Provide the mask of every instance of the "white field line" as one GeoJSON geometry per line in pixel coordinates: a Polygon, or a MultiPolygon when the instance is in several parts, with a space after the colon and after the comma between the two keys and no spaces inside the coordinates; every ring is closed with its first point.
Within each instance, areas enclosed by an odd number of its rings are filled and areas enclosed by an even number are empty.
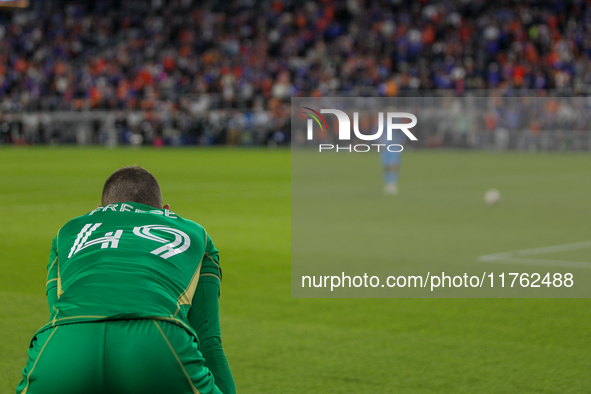
{"type": "Polygon", "coordinates": [[[487,255],[478,256],[478,262],[501,263],[519,264],[577,268],[591,268],[591,262],[583,262],[560,260],[534,259],[522,257],[527,256],[540,255],[558,252],[582,249],[591,248],[591,241],[582,242],[545,247],[513,251],[487,255]]]}
{"type": "Polygon", "coordinates": [[[489,263],[517,264],[540,266],[560,267],[569,268],[580,268],[591,269],[591,263],[587,262],[568,261],[562,260],[550,260],[540,259],[518,258],[509,258],[505,259],[501,259],[492,261],[486,261],[489,263]]]}

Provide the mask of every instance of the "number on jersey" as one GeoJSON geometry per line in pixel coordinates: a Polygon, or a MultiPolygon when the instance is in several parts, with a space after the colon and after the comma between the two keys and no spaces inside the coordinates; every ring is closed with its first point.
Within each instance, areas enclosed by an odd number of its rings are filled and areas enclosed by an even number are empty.
{"type": "Polygon", "coordinates": [[[102,249],[110,247],[114,249],[118,247],[119,240],[123,234],[123,230],[116,230],[115,234],[112,232],[107,232],[104,236],[88,241],[89,236],[103,223],[96,223],[94,224],[86,224],[78,234],[74,244],[71,249],[68,258],[70,258],[81,250],[93,245],[100,244],[102,249]]]}
{"type": "Polygon", "coordinates": [[[161,243],[166,244],[150,252],[167,260],[170,257],[183,252],[189,248],[190,244],[190,238],[186,233],[168,226],[160,225],[145,225],[147,226],[136,227],[133,229],[133,233],[138,236],[161,243]],[[175,237],[174,241],[170,242],[167,240],[151,233],[152,230],[156,230],[166,232],[174,235],[175,237]]]}
{"type": "MultiPolygon", "coordinates": [[[[146,225],[133,228],[133,234],[140,237],[165,244],[149,252],[165,259],[181,253],[187,250],[190,245],[190,237],[182,231],[168,226],[160,225],[146,225]],[[150,232],[152,231],[160,231],[174,235],[174,240],[170,241],[150,232]]],[[[102,249],[109,248],[118,248],[119,241],[123,234],[123,230],[119,229],[114,232],[107,232],[104,236],[90,240],[90,237],[103,223],[90,223],[85,225],[79,233],[69,253],[68,258],[70,258],[80,251],[90,246],[100,244],[102,249]]]]}

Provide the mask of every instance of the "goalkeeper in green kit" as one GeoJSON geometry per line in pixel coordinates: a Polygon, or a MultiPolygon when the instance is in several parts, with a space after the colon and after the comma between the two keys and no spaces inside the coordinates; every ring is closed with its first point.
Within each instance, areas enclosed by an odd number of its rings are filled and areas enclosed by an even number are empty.
{"type": "Polygon", "coordinates": [[[234,383],[221,343],[218,302],[221,277],[218,252],[204,228],[171,212],[168,205],[162,205],[162,197],[158,183],[151,173],[137,166],[121,168],[109,177],[103,189],[102,206],[65,224],[59,231],[53,242],[49,261],[46,291],[51,315],[48,323],[37,331],[31,342],[28,361],[17,389],[17,394],[136,394],[235,393],[234,383]]]}

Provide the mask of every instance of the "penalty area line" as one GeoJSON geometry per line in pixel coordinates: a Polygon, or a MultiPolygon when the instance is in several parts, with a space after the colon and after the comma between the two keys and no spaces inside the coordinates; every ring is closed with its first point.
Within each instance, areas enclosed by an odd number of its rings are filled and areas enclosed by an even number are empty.
{"type": "Polygon", "coordinates": [[[520,250],[479,256],[478,262],[498,263],[519,264],[543,266],[578,268],[591,269],[591,262],[585,262],[562,260],[537,259],[531,258],[524,258],[524,256],[529,256],[540,255],[558,252],[582,249],[591,248],[591,241],[582,242],[537,248],[520,250]]]}

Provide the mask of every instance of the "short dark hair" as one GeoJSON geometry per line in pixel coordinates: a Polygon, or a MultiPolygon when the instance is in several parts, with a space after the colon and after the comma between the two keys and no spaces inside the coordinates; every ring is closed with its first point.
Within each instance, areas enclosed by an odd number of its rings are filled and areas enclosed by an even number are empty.
{"type": "Polygon", "coordinates": [[[102,205],[105,206],[109,204],[124,202],[134,202],[144,204],[158,209],[162,209],[162,197],[160,188],[156,179],[150,172],[139,166],[136,165],[122,168],[114,172],[106,181],[103,189],[102,198],[102,205]]]}

